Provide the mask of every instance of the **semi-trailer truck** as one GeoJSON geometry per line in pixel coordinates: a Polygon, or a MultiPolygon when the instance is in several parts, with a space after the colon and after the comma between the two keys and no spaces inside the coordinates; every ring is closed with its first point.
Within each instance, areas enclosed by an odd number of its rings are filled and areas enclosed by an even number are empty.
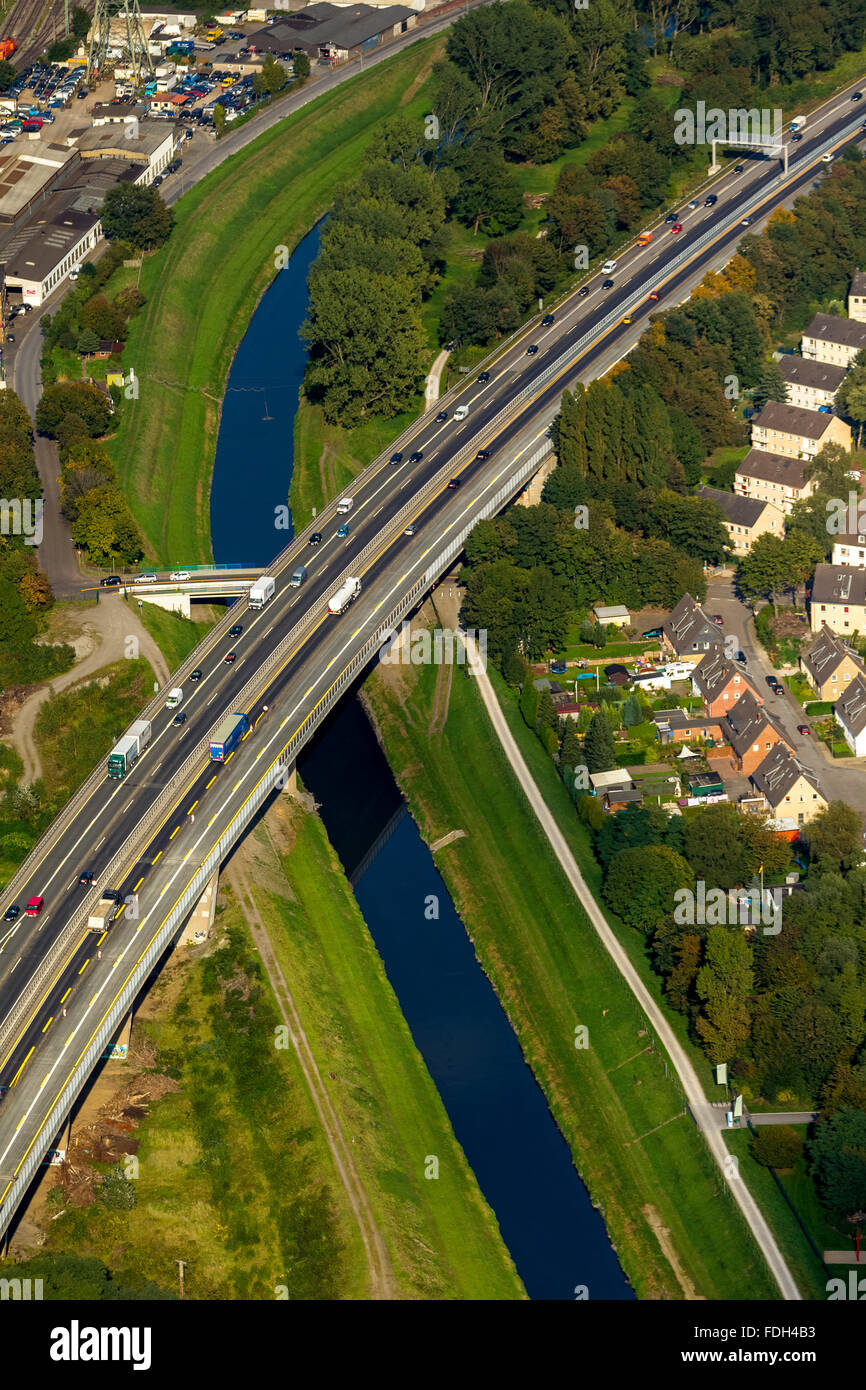
{"type": "Polygon", "coordinates": [[[138,720],[132,724],[124,737],[119,740],[108,756],[107,768],[109,777],[115,779],[123,778],[149,743],[151,738],[151,722],[146,720],[138,720]]]}
{"type": "Polygon", "coordinates": [[[343,613],[361,592],[361,582],[359,578],[349,576],[329,600],[329,611],[335,615],[343,613]]]}
{"type": "Polygon", "coordinates": [[[250,587],[248,602],[250,609],[261,609],[275,594],[275,579],[270,576],[263,576],[250,587]]]}
{"type": "Polygon", "coordinates": [[[214,731],[210,741],[210,759],[214,761],[226,761],[248,730],[249,724],[246,714],[242,712],[235,712],[225,716],[214,731]]]}

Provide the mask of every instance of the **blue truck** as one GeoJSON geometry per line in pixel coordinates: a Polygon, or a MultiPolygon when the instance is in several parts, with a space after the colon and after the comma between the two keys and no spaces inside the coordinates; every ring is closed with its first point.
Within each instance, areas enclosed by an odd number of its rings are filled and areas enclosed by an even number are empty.
{"type": "Polygon", "coordinates": [[[225,762],[249,729],[249,724],[246,714],[242,712],[235,712],[225,716],[216,728],[210,741],[210,760],[225,762]]]}

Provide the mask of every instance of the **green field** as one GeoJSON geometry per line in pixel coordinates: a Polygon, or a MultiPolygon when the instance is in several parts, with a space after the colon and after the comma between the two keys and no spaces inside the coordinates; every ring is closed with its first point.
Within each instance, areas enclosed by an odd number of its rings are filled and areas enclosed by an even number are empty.
{"type": "MultiPolygon", "coordinates": [[[[435,667],[404,667],[400,689],[377,673],[365,688],[389,756],[428,844],[456,826],[468,833],[436,854],[436,861],[486,972],[491,978],[586,1183],[602,1211],[624,1267],[640,1298],[774,1298],[778,1292],[684,1107],[681,1094],[645,1029],[645,1022],[630,993],[588,923],[534,818],[529,814],[469,678],[455,669],[443,733],[427,736],[438,683],[435,667]],[[575,1049],[576,1025],[589,1026],[589,1050],[575,1049]]],[[[505,707],[527,761],[593,890],[598,893],[599,871],[566,793],[539,741],[525,729],[510,698],[505,707]]],[[[660,993],[636,934],[619,929],[634,961],[656,998],[660,993]]],[[[701,1054],[687,1043],[683,1019],[673,1015],[670,1022],[691,1053],[708,1094],[712,1095],[710,1068],[701,1054]]]]}
{"type": "MultiPolygon", "coordinates": [[[[122,484],[145,535],[148,553],[164,563],[210,560],[209,490],[222,399],[233,356],[258,300],[273,279],[279,246],[291,250],[332,202],[337,183],[358,168],[358,160],[382,118],[404,107],[428,74],[445,40],[433,38],[421,41],[377,67],[373,81],[363,73],[288,118],[217,169],[177,203],[175,229],[165,249],[145,259],[140,282],[148,304],[133,318],[123,362],[135,367],[140,387],[139,399],[126,404],[117,435],[110,444],[122,484]]],[[[275,496],[275,506],[288,500],[275,496]]]]}

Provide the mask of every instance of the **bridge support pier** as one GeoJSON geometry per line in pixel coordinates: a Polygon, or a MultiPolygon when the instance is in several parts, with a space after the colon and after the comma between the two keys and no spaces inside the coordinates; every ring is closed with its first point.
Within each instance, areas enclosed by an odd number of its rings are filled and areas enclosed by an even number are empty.
{"type": "Polygon", "coordinates": [[[290,770],[281,779],[280,790],[284,793],[298,799],[297,771],[296,764],[293,763],[290,770]]]}
{"type": "Polygon", "coordinates": [[[178,946],[191,946],[200,945],[207,939],[213,925],[219,882],[219,869],[217,868],[211,876],[187,921],[178,942],[178,946]]]}
{"type": "Polygon", "coordinates": [[[529,481],[525,489],[516,498],[515,505],[526,507],[532,507],[541,502],[541,497],[544,485],[547,479],[556,468],[556,457],[552,454],[543,461],[538,470],[529,481]]]}

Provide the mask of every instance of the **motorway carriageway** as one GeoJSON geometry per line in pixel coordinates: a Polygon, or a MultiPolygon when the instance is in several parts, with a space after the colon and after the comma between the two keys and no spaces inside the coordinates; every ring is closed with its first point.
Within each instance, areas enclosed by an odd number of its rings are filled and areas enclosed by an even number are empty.
{"type": "MultiPolygon", "coordinates": [[[[131,824],[138,822],[198,742],[233,703],[254,670],[311,605],[327,597],[356,555],[457,450],[470,441],[494,451],[489,463],[470,462],[459,470],[464,486],[457,492],[440,491],[419,516],[416,537],[395,536],[363,574],[365,590],[384,576],[398,584],[423,572],[425,556],[483,492],[488,494],[531,423],[537,442],[565,387],[581,376],[591,377],[596,360],[621,341],[625,352],[659,306],[644,299],[628,329],[618,319],[528,403],[517,421],[488,439],[483,428],[525,384],[528,364],[535,376],[641,288],[658,290],[665,302],[674,302],[679,288],[744,233],[739,225],[722,234],[675,272],[668,267],[690,233],[710,230],[731,208],[732,190],[743,213],[770,211],[782,198],[809,186],[822,164],[803,170],[811,149],[851,125],[853,109],[845,101],[818,137],[795,146],[790,175],[783,181],[776,161],[744,160],[747,172],[724,179],[716,206],[686,215],[680,237],[661,229],[651,246],[620,255],[614,291],[602,292],[600,274],[589,280],[590,296],[572,298],[558,310],[553,328],[532,330],[493,367],[489,384],[475,383],[459,397],[471,406],[467,422],[436,425],[429,415],[402,454],[421,448],[424,457],[415,465],[374,465],[352,489],[356,504],[350,516],[320,523],[324,538],[321,547],[305,546],[306,532],[282,561],[276,598],[258,614],[234,609],[245,630],[238,640],[218,636],[200,663],[204,675],[197,685],[184,681],[186,725],[172,726],[174,711],[161,711],[153,721],[153,741],[124,781],[100,783],[15,897],[22,907],[34,893],[46,898],[43,916],[3,924],[0,936],[0,1016],[5,1016],[52,940],[80,904],[79,871],[92,869],[98,884],[131,894],[158,890],[167,852],[187,842],[195,815],[209,814],[233,798],[239,763],[205,764],[193,775],[176,809],[167,814],[144,853],[119,881],[105,885],[99,873],[123,847],[131,824]],[[288,590],[285,580],[298,563],[306,564],[311,578],[300,590],[288,590]],[[335,536],[344,518],[352,528],[346,541],[335,536]],[[538,343],[538,355],[526,358],[525,343],[538,343]],[[226,651],[238,651],[234,665],[223,663],[226,651]]],[[[262,703],[271,709],[238,752],[256,746],[284,723],[277,752],[329,688],[332,669],[357,628],[351,609],[339,619],[324,614],[300,640],[301,662],[293,652],[262,688],[248,714],[257,722],[262,703]]],[[[2,1065],[0,1080],[13,1086],[0,1114],[15,1106],[15,1092],[46,1035],[83,996],[101,963],[98,951],[109,957],[131,925],[125,918],[112,926],[112,949],[103,951],[105,940],[87,931],[39,1002],[2,1065]]]]}

